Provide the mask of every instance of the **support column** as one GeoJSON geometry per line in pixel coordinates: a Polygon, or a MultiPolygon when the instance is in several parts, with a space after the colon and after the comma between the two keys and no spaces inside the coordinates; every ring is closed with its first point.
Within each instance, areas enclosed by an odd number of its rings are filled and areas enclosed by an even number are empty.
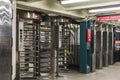
{"type": "Polygon", "coordinates": [[[86,33],[87,29],[90,29],[90,21],[82,21],[84,22],[80,22],[80,72],[83,73],[89,73],[90,72],[91,64],[91,57],[90,48],[90,44],[88,43],[87,42],[86,34],[87,35],[86,33]]]}

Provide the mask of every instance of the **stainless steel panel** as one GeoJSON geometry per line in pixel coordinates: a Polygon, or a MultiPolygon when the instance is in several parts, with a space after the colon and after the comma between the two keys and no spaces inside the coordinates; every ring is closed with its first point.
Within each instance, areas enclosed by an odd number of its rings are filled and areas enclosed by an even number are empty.
{"type": "Polygon", "coordinates": [[[93,49],[92,58],[92,65],[91,68],[93,73],[96,69],[96,34],[95,25],[94,23],[93,32],[93,36],[92,34],[93,38],[91,39],[95,39],[93,41],[93,46],[92,44],[93,49]]]}
{"type": "Polygon", "coordinates": [[[10,77],[12,76],[11,73],[12,57],[12,46],[11,48],[12,42],[11,44],[12,38],[12,31],[11,20],[12,16],[11,12],[12,14],[11,3],[9,0],[0,0],[0,80],[9,80],[13,79],[10,77]]]}
{"type": "Polygon", "coordinates": [[[96,34],[96,67],[97,69],[101,69],[102,67],[102,32],[101,31],[97,31],[96,34]]]}
{"type": "Polygon", "coordinates": [[[113,33],[111,32],[109,32],[109,45],[108,43],[109,47],[108,45],[109,49],[109,51],[108,54],[109,52],[108,56],[108,60],[110,65],[113,64],[113,33]]]}
{"type": "Polygon", "coordinates": [[[107,49],[108,45],[107,47],[108,42],[107,38],[108,40],[108,36],[106,31],[105,30],[103,33],[103,45],[102,49],[103,57],[103,66],[108,66],[108,53],[107,49]]]}

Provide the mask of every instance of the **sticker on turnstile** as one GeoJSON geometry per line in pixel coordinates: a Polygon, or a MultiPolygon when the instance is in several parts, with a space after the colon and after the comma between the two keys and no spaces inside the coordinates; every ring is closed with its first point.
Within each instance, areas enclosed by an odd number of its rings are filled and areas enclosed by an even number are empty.
{"type": "Polygon", "coordinates": [[[23,51],[24,50],[24,46],[23,44],[24,42],[23,37],[24,33],[23,35],[23,28],[24,30],[23,25],[25,24],[21,21],[20,23],[19,21],[19,51],[23,51]]]}
{"type": "Polygon", "coordinates": [[[12,17],[12,10],[11,6],[12,6],[9,0],[0,0],[1,5],[0,6],[0,26],[5,25],[11,25],[11,20],[10,20],[12,17]],[[3,7],[3,5],[4,5],[4,6],[3,7]]]}
{"type": "Polygon", "coordinates": [[[65,49],[64,52],[65,53],[69,53],[69,50],[65,49]]]}
{"type": "Polygon", "coordinates": [[[87,50],[90,50],[90,43],[87,42],[87,50]]]}

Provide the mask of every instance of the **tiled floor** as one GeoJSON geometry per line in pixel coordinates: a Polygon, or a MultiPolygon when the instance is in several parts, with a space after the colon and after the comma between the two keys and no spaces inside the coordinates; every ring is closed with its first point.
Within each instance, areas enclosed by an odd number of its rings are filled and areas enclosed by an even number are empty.
{"type": "MultiPolygon", "coordinates": [[[[116,64],[110,66],[102,69],[100,70],[95,70],[97,71],[89,74],[82,74],[78,72],[74,71],[70,71],[65,73],[60,74],[64,77],[52,79],[50,80],[120,80],[120,63],[116,63],[116,64]]],[[[51,79],[46,79],[49,80],[51,79]]]]}

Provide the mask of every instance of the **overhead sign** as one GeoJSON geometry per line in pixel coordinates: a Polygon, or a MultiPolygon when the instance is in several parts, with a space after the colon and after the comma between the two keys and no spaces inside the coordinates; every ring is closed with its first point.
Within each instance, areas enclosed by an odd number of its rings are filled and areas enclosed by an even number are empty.
{"type": "Polygon", "coordinates": [[[101,22],[106,21],[116,20],[120,20],[120,15],[113,15],[111,16],[103,16],[97,17],[97,21],[101,22]]]}

